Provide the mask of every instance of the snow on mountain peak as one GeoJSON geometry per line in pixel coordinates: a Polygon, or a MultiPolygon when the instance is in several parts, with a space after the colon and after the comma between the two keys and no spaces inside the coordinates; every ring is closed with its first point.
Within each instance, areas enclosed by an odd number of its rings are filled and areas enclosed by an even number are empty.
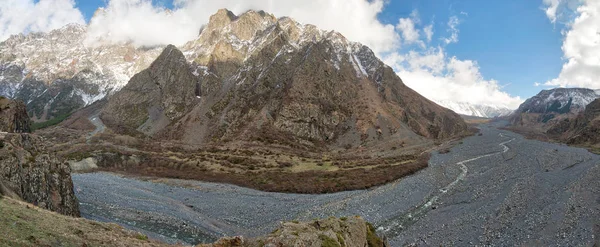
{"type": "Polygon", "coordinates": [[[441,105],[450,109],[459,114],[471,116],[481,117],[488,118],[501,117],[510,115],[514,111],[506,107],[490,105],[474,104],[466,102],[442,101],[440,101],[435,103],[437,103],[441,105]]]}

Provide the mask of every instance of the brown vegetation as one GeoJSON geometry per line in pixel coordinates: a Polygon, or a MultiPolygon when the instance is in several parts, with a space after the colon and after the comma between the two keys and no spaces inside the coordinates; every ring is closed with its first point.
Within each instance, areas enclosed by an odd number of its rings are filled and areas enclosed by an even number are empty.
{"type": "Polygon", "coordinates": [[[390,182],[413,173],[423,168],[427,167],[428,155],[417,157],[399,157],[384,159],[363,160],[356,162],[346,162],[342,160],[328,161],[329,169],[294,172],[293,168],[300,165],[282,161],[275,166],[268,162],[247,157],[224,156],[212,154],[207,154],[189,162],[185,159],[177,162],[177,158],[160,156],[144,157],[141,163],[118,164],[119,158],[113,159],[102,166],[101,170],[135,175],[182,179],[189,179],[213,182],[233,184],[265,191],[299,193],[328,193],[348,190],[365,189],[390,182]],[[417,158],[413,160],[405,160],[409,158],[417,158]],[[208,159],[213,161],[207,163],[208,159]]]}

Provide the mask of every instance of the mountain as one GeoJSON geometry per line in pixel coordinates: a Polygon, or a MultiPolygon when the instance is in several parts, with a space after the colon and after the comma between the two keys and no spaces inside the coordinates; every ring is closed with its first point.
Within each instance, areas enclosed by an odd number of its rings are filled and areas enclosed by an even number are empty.
{"type": "Polygon", "coordinates": [[[543,90],[535,96],[528,99],[520,105],[518,109],[511,115],[510,119],[512,126],[541,127],[544,131],[555,124],[566,118],[573,118],[585,109],[587,105],[599,97],[598,91],[582,88],[558,88],[549,90],[543,90]]]}
{"type": "Polygon", "coordinates": [[[443,101],[436,102],[437,103],[459,114],[478,117],[488,118],[503,117],[512,114],[513,110],[506,107],[500,106],[489,105],[475,104],[465,102],[443,101]]]}
{"type": "Polygon", "coordinates": [[[128,84],[110,98],[100,117],[107,126],[123,133],[140,133],[157,138],[179,140],[189,143],[223,142],[244,140],[302,145],[333,144],[337,146],[356,146],[372,141],[387,139],[391,137],[441,139],[449,138],[464,132],[468,128],[459,115],[428,100],[406,86],[391,68],[378,59],[368,47],[349,41],[338,32],[321,30],[312,25],[303,25],[287,17],[279,18],[261,11],[249,11],[239,16],[223,9],[212,16],[196,40],[189,42],[180,49],[173,46],[166,47],[158,58],[146,69],[132,77],[128,84]]]}
{"type": "Polygon", "coordinates": [[[588,146],[599,146],[600,142],[600,99],[596,99],[585,107],[585,110],[581,112],[574,118],[568,118],[564,119],[553,126],[546,132],[551,135],[556,139],[563,141],[569,144],[583,145],[588,146]]]}
{"type": "Polygon", "coordinates": [[[46,33],[35,33],[14,35],[0,44],[0,96],[17,99],[24,101],[31,116],[34,121],[44,121],[58,117],[63,117],[108,95],[124,86],[134,74],[146,68],[160,53],[163,47],[151,48],[136,48],[130,44],[119,44],[103,45],[86,43],[86,27],[78,24],[71,24],[62,28],[46,33]]]}

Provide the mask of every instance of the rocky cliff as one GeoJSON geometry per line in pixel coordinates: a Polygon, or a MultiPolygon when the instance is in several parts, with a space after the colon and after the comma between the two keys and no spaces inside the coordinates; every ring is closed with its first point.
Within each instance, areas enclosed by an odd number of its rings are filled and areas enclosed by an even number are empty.
{"type": "Polygon", "coordinates": [[[58,212],[62,214],[73,216],[79,216],[79,206],[73,191],[73,184],[71,178],[69,166],[55,156],[46,152],[44,141],[40,137],[30,134],[26,134],[11,133],[0,137],[0,190],[4,195],[11,196],[17,196],[18,198],[43,208],[58,212]]]}
{"type": "Polygon", "coordinates": [[[547,132],[556,139],[563,141],[569,144],[585,145],[590,146],[596,146],[600,144],[600,99],[596,99],[587,105],[584,111],[579,113],[575,118],[570,118],[564,119],[551,127],[547,132]]]}
{"type": "Polygon", "coordinates": [[[0,132],[12,132],[21,133],[30,132],[31,125],[29,117],[27,113],[26,106],[20,101],[14,101],[0,96],[0,132]]]}
{"type": "Polygon", "coordinates": [[[250,11],[238,16],[226,10],[219,10],[210,20],[197,39],[182,47],[183,53],[170,45],[149,68],[133,77],[128,84],[111,99],[102,114],[102,118],[111,128],[144,133],[153,137],[180,140],[190,143],[202,143],[238,140],[254,140],[279,143],[326,143],[340,145],[357,145],[393,137],[397,139],[418,136],[430,139],[442,139],[452,137],[466,130],[466,125],[457,114],[426,99],[405,85],[392,69],[381,62],[368,47],[349,41],[337,32],[321,30],[311,25],[303,25],[289,18],[277,18],[261,11],[250,11]],[[186,59],[195,62],[186,65],[186,59]]]}

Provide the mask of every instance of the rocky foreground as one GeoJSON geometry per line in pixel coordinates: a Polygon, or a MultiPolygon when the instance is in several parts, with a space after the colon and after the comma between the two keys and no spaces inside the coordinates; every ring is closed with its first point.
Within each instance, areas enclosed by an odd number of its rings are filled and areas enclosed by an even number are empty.
{"type": "MultiPolygon", "coordinates": [[[[97,222],[80,218],[73,218],[48,211],[27,203],[7,197],[0,196],[0,228],[2,232],[0,236],[0,246],[173,246],[168,244],[149,239],[146,235],[125,229],[119,225],[97,222]]],[[[249,247],[270,246],[324,246],[339,247],[343,246],[352,247],[379,247],[390,246],[376,235],[374,227],[359,217],[331,218],[306,222],[289,222],[283,223],[270,234],[258,238],[228,237],[222,238],[212,244],[198,245],[202,247],[210,247],[245,246],[249,247]]]]}
{"type": "Polygon", "coordinates": [[[15,101],[0,97],[0,194],[32,203],[40,207],[61,213],[66,215],[79,216],[79,205],[73,191],[73,185],[68,164],[54,154],[49,152],[46,147],[47,143],[40,137],[36,135],[25,133],[30,131],[30,122],[24,102],[15,101]]]}
{"type": "Polygon", "coordinates": [[[524,245],[592,246],[599,243],[600,229],[600,157],[583,149],[525,139],[520,135],[483,124],[480,136],[469,137],[445,154],[433,154],[429,167],[416,174],[378,188],[321,195],[305,195],[262,192],[230,185],[166,179],[145,181],[122,177],[107,173],[79,174],[74,176],[76,193],[81,201],[82,216],[88,218],[119,223],[125,227],[142,231],[150,236],[168,241],[198,242],[209,243],[223,236],[258,236],[270,233],[281,221],[306,220],[331,216],[360,215],[373,224],[379,232],[389,239],[391,246],[410,244],[438,246],[491,245],[507,246],[524,245]]]}

